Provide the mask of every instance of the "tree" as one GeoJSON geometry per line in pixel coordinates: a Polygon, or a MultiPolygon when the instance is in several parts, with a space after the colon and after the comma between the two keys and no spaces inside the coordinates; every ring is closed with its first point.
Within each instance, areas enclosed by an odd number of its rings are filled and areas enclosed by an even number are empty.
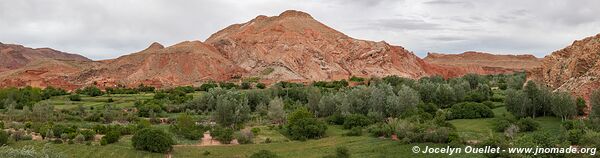
{"type": "Polygon", "coordinates": [[[8,143],[9,135],[6,131],[2,130],[0,130],[0,146],[6,145],[8,143]]]}
{"type": "Polygon", "coordinates": [[[88,95],[92,97],[99,96],[103,94],[101,90],[95,86],[88,86],[83,89],[79,89],[78,88],[77,93],[82,94],[88,95]]]}
{"type": "Polygon", "coordinates": [[[600,89],[596,90],[594,90],[590,96],[590,105],[592,108],[589,118],[592,119],[600,119],[600,89]]]}
{"type": "Polygon", "coordinates": [[[274,122],[279,124],[284,122],[285,117],[285,112],[283,108],[284,104],[282,99],[278,97],[269,102],[268,115],[270,119],[274,122]]]}
{"type": "Polygon", "coordinates": [[[307,95],[307,106],[311,112],[316,113],[318,112],[319,104],[320,101],[322,96],[320,89],[315,87],[309,87],[305,90],[308,92],[307,95]]]}
{"type": "Polygon", "coordinates": [[[229,91],[223,95],[218,96],[216,102],[216,108],[213,113],[213,117],[218,124],[225,127],[230,127],[236,129],[242,127],[243,123],[249,119],[250,109],[248,105],[248,101],[247,97],[239,92],[229,91]]]}
{"type": "Polygon", "coordinates": [[[403,85],[402,86],[398,92],[398,95],[393,95],[387,98],[387,105],[389,105],[385,108],[388,116],[391,117],[398,117],[407,112],[416,109],[417,105],[420,103],[420,99],[417,91],[407,86],[403,85]]]}
{"type": "Polygon", "coordinates": [[[586,102],[582,97],[577,97],[576,101],[577,111],[578,115],[581,116],[585,115],[585,111],[587,107],[586,102]]]}
{"type": "Polygon", "coordinates": [[[483,80],[480,75],[471,73],[468,74],[464,75],[462,78],[466,80],[466,81],[470,83],[469,84],[471,89],[476,89],[482,81],[483,80]]]}
{"type": "Polygon", "coordinates": [[[507,111],[511,112],[514,116],[519,117],[519,118],[529,116],[528,112],[531,106],[531,101],[523,91],[510,89],[506,91],[506,97],[505,102],[507,111]]]}
{"type": "Polygon", "coordinates": [[[565,92],[558,92],[553,95],[552,104],[552,110],[554,114],[555,115],[560,117],[564,121],[571,117],[576,115],[577,113],[576,105],[575,101],[570,94],[569,94],[565,92]]]}
{"type": "Polygon", "coordinates": [[[192,140],[196,140],[202,137],[204,132],[204,131],[201,126],[196,125],[196,123],[191,116],[190,117],[187,113],[183,113],[178,116],[176,120],[176,123],[172,125],[171,130],[176,134],[188,139],[192,140]]]}
{"type": "Polygon", "coordinates": [[[434,97],[435,95],[434,102],[442,108],[446,108],[455,103],[456,99],[454,95],[454,90],[450,85],[446,84],[439,84],[436,89],[434,95],[433,93],[434,97]]]}
{"type": "Polygon", "coordinates": [[[32,115],[31,119],[35,121],[44,121],[53,120],[54,114],[54,106],[46,102],[41,102],[36,104],[35,104],[32,109],[32,115]]]}
{"type": "Polygon", "coordinates": [[[323,137],[327,128],[326,124],[324,122],[320,121],[311,113],[305,108],[300,108],[288,115],[288,124],[286,124],[285,129],[287,130],[287,134],[290,139],[297,140],[303,140],[323,137]]]}
{"type": "Polygon", "coordinates": [[[164,153],[171,150],[173,144],[174,146],[175,142],[169,134],[159,129],[153,128],[144,128],[135,133],[132,138],[132,145],[135,149],[140,150],[150,151],[151,152],[164,153]]]}

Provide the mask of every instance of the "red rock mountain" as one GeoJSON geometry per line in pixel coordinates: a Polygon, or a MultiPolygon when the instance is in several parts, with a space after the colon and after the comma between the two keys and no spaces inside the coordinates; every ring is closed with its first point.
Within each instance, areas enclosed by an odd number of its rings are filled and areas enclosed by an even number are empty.
{"type": "Polygon", "coordinates": [[[240,68],[224,57],[213,47],[198,41],[187,41],[165,48],[161,44],[155,43],[151,44],[148,48],[142,51],[110,60],[103,61],[104,65],[99,67],[81,72],[74,80],[80,84],[90,84],[95,83],[99,86],[113,86],[119,84],[130,86],[136,86],[140,84],[151,85],[156,87],[180,85],[190,85],[199,82],[214,80],[222,81],[231,79],[241,75],[244,71],[240,68]]]}
{"type": "Polygon", "coordinates": [[[469,72],[473,73],[484,74],[492,74],[511,73],[517,71],[527,71],[532,69],[541,65],[541,60],[532,55],[499,55],[481,52],[468,51],[461,54],[448,54],[430,53],[423,59],[428,63],[440,65],[445,66],[449,66],[458,67],[464,69],[469,72]]]}
{"type": "Polygon", "coordinates": [[[396,75],[413,78],[435,74],[454,74],[443,68],[425,63],[412,53],[399,46],[394,46],[384,42],[377,42],[354,39],[321,23],[308,14],[300,11],[288,10],[277,16],[268,17],[262,15],[245,23],[232,25],[212,35],[205,42],[213,45],[226,57],[250,73],[244,77],[259,77],[270,80],[318,80],[345,79],[351,76],[379,76],[396,75]]]}
{"type": "Polygon", "coordinates": [[[554,52],[543,59],[542,66],[531,71],[531,79],[541,81],[547,84],[551,87],[559,90],[563,90],[573,92],[575,95],[582,96],[587,99],[590,93],[595,89],[600,88],[600,34],[580,40],[576,40],[570,46],[554,52]]]}
{"type": "Polygon", "coordinates": [[[45,87],[50,85],[63,88],[71,89],[77,86],[68,81],[68,77],[85,69],[92,67],[96,63],[82,56],[73,54],[66,53],[47,48],[41,48],[35,49],[13,44],[4,44],[0,43],[0,87],[10,87],[14,86],[18,87],[25,86],[45,87]]]}
{"type": "Polygon", "coordinates": [[[346,79],[351,76],[359,76],[363,77],[395,75],[412,78],[434,75],[449,77],[459,76],[469,72],[481,72],[451,64],[441,65],[428,63],[402,47],[391,45],[383,41],[377,42],[354,39],[321,23],[308,14],[300,11],[289,10],[273,17],[259,16],[245,23],[232,25],[210,36],[205,42],[195,41],[186,41],[166,48],[158,43],[153,43],[146,49],[139,52],[113,59],[100,61],[91,61],[81,56],[68,54],[48,49],[33,49],[13,46],[2,49],[0,64],[0,78],[3,81],[0,86],[22,86],[29,85],[36,86],[57,85],[71,89],[94,83],[102,87],[118,85],[136,86],[141,83],[157,87],[198,84],[209,80],[228,81],[241,78],[258,77],[262,82],[331,80],[346,79]]]}

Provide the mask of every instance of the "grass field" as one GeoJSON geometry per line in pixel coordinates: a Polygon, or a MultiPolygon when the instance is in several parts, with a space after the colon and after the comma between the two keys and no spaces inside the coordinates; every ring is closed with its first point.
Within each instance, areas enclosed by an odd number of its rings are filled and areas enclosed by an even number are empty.
{"type": "MultiPolygon", "coordinates": [[[[340,127],[330,126],[327,132],[327,137],[316,140],[300,141],[286,141],[275,143],[242,145],[220,146],[201,147],[195,146],[179,146],[174,148],[173,157],[205,157],[224,158],[247,157],[260,150],[270,150],[282,157],[301,158],[317,158],[329,155],[335,154],[335,149],[342,146],[347,148],[351,151],[352,157],[382,157],[386,158],[403,157],[482,157],[482,155],[472,154],[461,154],[449,156],[444,154],[416,154],[412,152],[413,146],[418,146],[424,150],[425,146],[434,147],[446,147],[446,144],[416,143],[418,144],[403,144],[398,141],[393,141],[389,139],[383,139],[366,136],[348,137],[341,134],[345,132],[340,127]],[[204,156],[205,152],[211,153],[204,156]]],[[[282,135],[278,134],[268,136],[275,136],[277,140],[282,135]]]]}
{"type": "MultiPolygon", "coordinates": [[[[94,157],[103,158],[159,158],[164,157],[164,154],[147,152],[145,151],[134,150],[131,144],[131,136],[126,136],[121,138],[119,142],[113,144],[109,144],[105,146],[101,146],[97,144],[92,145],[76,144],[51,144],[51,148],[54,152],[58,152],[62,155],[69,158],[85,157],[96,158],[94,157]]],[[[11,145],[13,147],[20,147],[28,145],[33,146],[37,149],[41,149],[48,142],[44,141],[18,141],[11,145]]]]}

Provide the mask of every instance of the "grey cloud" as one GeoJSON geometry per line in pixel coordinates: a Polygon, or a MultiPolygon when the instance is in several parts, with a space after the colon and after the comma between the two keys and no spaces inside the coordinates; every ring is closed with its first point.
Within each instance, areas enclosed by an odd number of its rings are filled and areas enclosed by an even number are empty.
{"type": "Polygon", "coordinates": [[[204,40],[213,33],[232,24],[245,22],[259,15],[276,15],[285,10],[292,9],[306,11],[325,24],[348,35],[356,38],[377,41],[384,40],[391,44],[403,46],[421,56],[427,52],[443,52],[456,53],[468,50],[515,53],[534,53],[539,56],[564,47],[574,40],[597,34],[600,30],[600,11],[600,1],[590,0],[571,1],[567,0],[554,0],[550,1],[536,0],[527,1],[517,0],[493,1],[467,0],[360,0],[356,1],[342,0],[323,0],[311,1],[293,0],[289,1],[267,0],[251,0],[247,1],[225,0],[218,1],[200,0],[195,1],[181,0],[89,0],[83,1],[61,0],[50,1],[38,0],[0,0],[0,42],[21,44],[32,47],[49,47],[66,52],[79,53],[92,59],[103,59],[112,58],[142,50],[155,40],[167,46],[186,40],[204,40]]]}

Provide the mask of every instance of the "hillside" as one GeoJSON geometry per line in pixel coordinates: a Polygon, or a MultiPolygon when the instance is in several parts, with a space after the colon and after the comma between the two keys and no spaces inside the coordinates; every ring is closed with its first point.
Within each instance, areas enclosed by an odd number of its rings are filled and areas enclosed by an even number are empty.
{"type": "Polygon", "coordinates": [[[427,55],[424,59],[426,62],[439,65],[449,66],[453,66],[463,68],[472,73],[483,74],[492,74],[511,73],[515,71],[523,71],[530,70],[541,65],[541,60],[532,55],[500,55],[488,53],[470,51],[459,54],[451,54],[429,53],[427,55]]]}

